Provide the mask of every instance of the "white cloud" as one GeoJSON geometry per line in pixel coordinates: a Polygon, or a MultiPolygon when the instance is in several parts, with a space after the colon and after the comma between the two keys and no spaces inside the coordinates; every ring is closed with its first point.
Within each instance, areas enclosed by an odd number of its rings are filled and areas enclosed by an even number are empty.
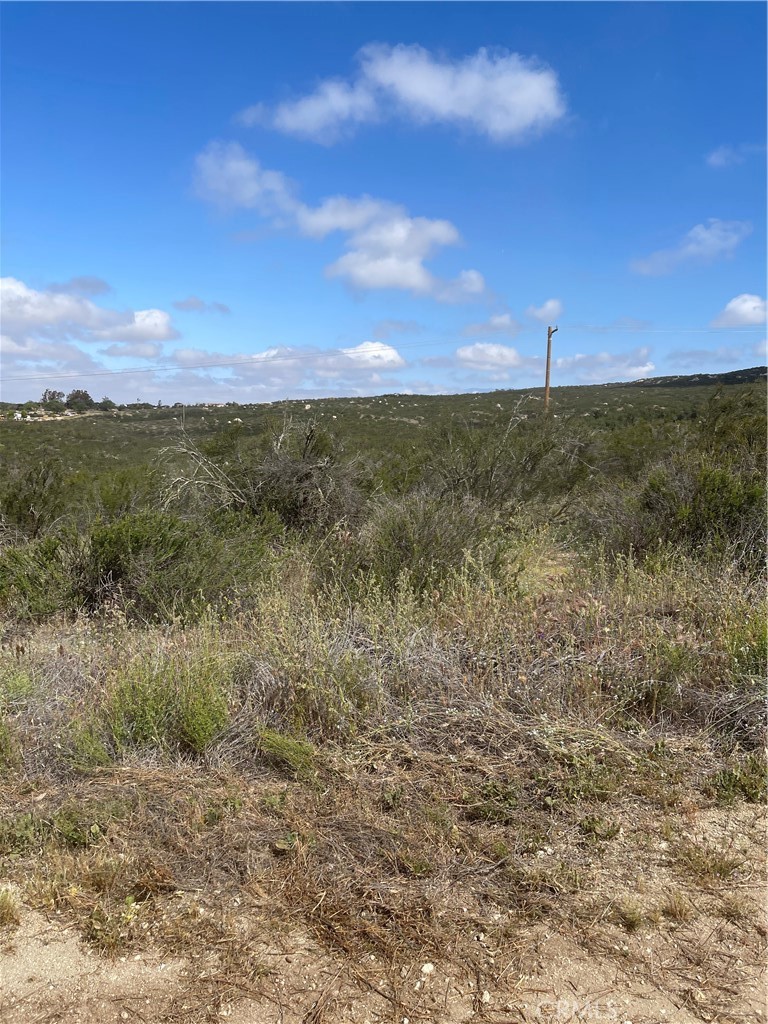
{"type": "Polygon", "coordinates": [[[649,359],[650,349],[642,347],[623,353],[602,352],[593,354],[580,353],[556,359],[554,363],[555,369],[572,374],[584,382],[601,382],[622,379],[635,379],[648,376],[656,369],[655,364],[649,359]]]}
{"type": "Polygon", "coordinates": [[[479,342],[458,348],[456,352],[456,357],[460,363],[482,370],[504,370],[519,367],[523,364],[523,358],[515,348],[497,343],[479,342]]]}
{"type": "Polygon", "coordinates": [[[255,209],[264,216],[275,216],[281,213],[294,211],[297,205],[291,194],[291,186],[287,178],[280,172],[263,169],[258,160],[248,155],[239,143],[226,143],[213,141],[195,159],[194,191],[198,198],[211,202],[225,209],[233,209],[239,207],[255,209]]]}
{"type": "Polygon", "coordinates": [[[562,314],[563,310],[563,304],[558,298],[552,298],[545,301],[540,307],[530,306],[526,309],[526,315],[543,323],[554,324],[562,314]]]}
{"type": "Polygon", "coordinates": [[[341,349],[342,354],[352,361],[355,366],[380,370],[386,370],[404,367],[407,364],[395,347],[381,342],[364,341],[357,346],[341,349]]]}
{"type": "MultiPolygon", "coordinates": [[[[590,383],[626,379],[634,379],[647,376],[656,368],[649,358],[650,352],[649,348],[639,348],[626,352],[579,353],[555,359],[553,363],[553,382],[564,377],[590,383]]],[[[463,367],[488,375],[492,380],[501,381],[521,376],[544,375],[544,359],[538,356],[525,356],[512,346],[488,342],[478,342],[456,350],[455,361],[463,367]]]]}
{"type": "Polygon", "coordinates": [[[708,264],[718,259],[731,257],[740,243],[750,234],[752,227],[751,223],[740,221],[724,221],[711,217],[706,224],[698,224],[691,229],[676,246],[656,251],[646,258],[634,261],[631,265],[633,272],[649,276],[661,276],[672,272],[682,266],[690,264],[708,264]]]}
{"type": "Polygon", "coordinates": [[[727,328],[732,327],[761,325],[765,323],[767,308],[765,299],[753,294],[743,293],[730,300],[722,311],[712,322],[711,326],[727,328]]]}
{"type": "MultiPolygon", "coordinates": [[[[98,306],[86,298],[63,291],[35,290],[16,278],[0,278],[0,308],[5,332],[1,342],[4,390],[16,389],[27,399],[37,386],[22,382],[14,383],[12,378],[44,374],[49,375],[51,383],[64,387],[89,387],[92,383],[86,378],[79,380],[70,379],[65,375],[98,373],[106,366],[83,350],[82,344],[109,343],[98,351],[103,356],[155,360],[162,354],[162,342],[178,337],[168,314],[162,310],[116,311],[98,306]]],[[[122,384],[135,387],[134,381],[126,379],[122,384]]]]}
{"type": "Polygon", "coordinates": [[[360,82],[351,84],[338,80],[328,80],[320,84],[314,93],[292,103],[281,104],[275,110],[271,120],[272,126],[282,132],[328,143],[336,140],[341,133],[342,126],[349,126],[376,121],[379,117],[377,100],[367,82],[360,82]]]}
{"type": "Polygon", "coordinates": [[[97,306],[88,299],[62,292],[40,291],[31,288],[18,279],[7,277],[0,280],[0,306],[4,328],[13,338],[43,336],[61,339],[70,337],[86,341],[158,341],[169,340],[178,336],[167,313],[156,309],[121,312],[97,306]]]}
{"type": "Polygon", "coordinates": [[[459,60],[437,56],[419,45],[398,45],[370,44],[358,52],[358,75],[351,81],[331,79],[321,82],[313,93],[292,102],[283,102],[270,111],[263,103],[247,108],[238,117],[242,124],[265,124],[283,132],[329,145],[358,125],[397,117],[420,124],[454,124],[482,134],[496,142],[521,142],[546,130],[565,117],[566,103],[555,72],[538,60],[502,49],[482,49],[459,60]]]}
{"type": "Polygon", "coordinates": [[[485,282],[478,270],[464,270],[452,281],[434,276],[425,265],[442,247],[458,244],[460,236],[455,226],[447,220],[410,216],[404,206],[365,195],[361,197],[331,196],[314,208],[297,200],[293,184],[279,172],[266,170],[237,144],[212,143],[198,156],[195,188],[198,196],[223,207],[242,207],[255,209],[278,226],[292,225],[306,237],[321,239],[334,232],[344,233],[347,252],[326,268],[326,276],[340,279],[356,290],[400,289],[445,302],[460,302],[479,298],[485,293],[485,282]]]}
{"type": "Polygon", "coordinates": [[[504,313],[491,316],[488,321],[469,324],[464,328],[463,333],[469,336],[498,335],[504,335],[512,337],[518,334],[523,327],[508,313],[504,313]]]}
{"type": "Polygon", "coordinates": [[[744,163],[750,155],[763,152],[766,147],[748,144],[742,144],[737,146],[729,145],[721,145],[706,155],[705,160],[708,166],[717,169],[721,169],[738,165],[744,163]]]}
{"type": "Polygon", "coordinates": [[[85,372],[95,370],[100,366],[91,356],[76,345],[67,341],[54,341],[29,337],[19,339],[3,334],[0,338],[0,350],[4,371],[2,383],[7,387],[7,377],[34,371],[44,372],[49,368],[60,370],[85,372]]]}
{"type": "Polygon", "coordinates": [[[131,319],[124,323],[115,325],[105,329],[93,332],[94,338],[128,342],[155,342],[176,339],[180,335],[173,326],[170,315],[166,312],[158,309],[138,310],[130,314],[131,319]]]}
{"type": "Polygon", "coordinates": [[[74,333],[106,328],[108,324],[117,324],[120,320],[120,315],[103,309],[87,299],[63,292],[39,291],[28,287],[23,281],[10,277],[0,279],[0,300],[4,329],[13,335],[22,332],[35,332],[55,330],[59,332],[74,333]]]}

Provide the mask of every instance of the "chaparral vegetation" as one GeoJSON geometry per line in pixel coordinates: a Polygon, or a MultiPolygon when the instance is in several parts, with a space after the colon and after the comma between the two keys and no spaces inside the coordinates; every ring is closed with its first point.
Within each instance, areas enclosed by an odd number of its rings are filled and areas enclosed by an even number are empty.
{"type": "MultiPolygon", "coordinates": [[[[0,430],[0,942],[19,942],[21,907],[59,917],[89,948],[127,970],[134,956],[156,954],[167,967],[168,985],[151,991],[153,1020],[332,1021],[534,1020],[759,1021],[765,940],[762,811],[765,801],[765,369],[727,375],[557,389],[545,414],[540,390],[442,397],[392,395],[258,406],[132,407],[52,390],[23,410],[6,406],[0,430]],[[581,987],[563,982],[568,964],[581,964],[581,987]]],[[[90,1019],[150,1019],[143,976],[132,981],[90,1019]]],[[[13,1021],[33,1020],[16,998],[0,1000],[13,1021]]]]}

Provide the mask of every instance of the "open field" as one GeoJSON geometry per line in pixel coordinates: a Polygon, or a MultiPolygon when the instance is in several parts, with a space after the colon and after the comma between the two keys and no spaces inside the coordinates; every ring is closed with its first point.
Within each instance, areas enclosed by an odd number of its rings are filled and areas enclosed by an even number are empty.
{"type": "Polygon", "coordinates": [[[543,417],[539,392],[427,398],[408,396],[185,410],[129,410],[44,423],[0,423],[3,469],[0,551],[0,1016],[13,1024],[52,1021],[421,1022],[765,1021],[765,607],[764,603],[765,383],[760,368],[729,382],[680,381],[554,390],[552,416],[543,417]]]}

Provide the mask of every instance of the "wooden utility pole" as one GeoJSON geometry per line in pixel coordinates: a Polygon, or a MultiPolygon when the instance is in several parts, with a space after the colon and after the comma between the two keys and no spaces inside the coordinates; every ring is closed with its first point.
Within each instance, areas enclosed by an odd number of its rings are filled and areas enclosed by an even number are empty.
{"type": "Polygon", "coordinates": [[[545,384],[544,407],[544,413],[548,411],[550,396],[550,379],[551,361],[552,335],[559,329],[556,325],[553,329],[550,325],[548,328],[547,350],[546,365],[545,384]]]}

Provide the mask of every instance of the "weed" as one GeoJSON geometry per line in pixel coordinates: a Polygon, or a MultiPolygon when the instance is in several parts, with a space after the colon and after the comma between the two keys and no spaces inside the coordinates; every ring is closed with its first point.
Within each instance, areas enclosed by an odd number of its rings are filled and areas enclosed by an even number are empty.
{"type": "Polygon", "coordinates": [[[705,784],[705,792],[724,804],[731,804],[738,800],[743,800],[753,803],[765,803],[768,793],[768,777],[764,756],[759,753],[751,753],[744,758],[742,762],[722,769],[712,775],[705,784]]]}
{"type": "Polygon", "coordinates": [[[634,902],[629,900],[625,900],[616,904],[614,908],[617,921],[623,926],[626,931],[632,933],[638,931],[646,921],[646,915],[640,906],[634,902]]]}
{"type": "Polygon", "coordinates": [[[720,907],[720,916],[725,920],[734,924],[739,924],[751,918],[753,913],[753,908],[749,901],[743,897],[736,895],[729,895],[724,898],[720,907]]]}
{"type": "Polygon", "coordinates": [[[139,660],[122,673],[110,689],[101,712],[113,745],[118,752],[132,748],[150,748],[201,755],[222,732],[229,719],[228,702],[219,667],[206,659],[199,663],[170,657],[157,663],[139,660]]]}
{"type": "Polygon", "coordinates": [[[68,759],[75,769],[86,772],[96,768],[108,766],[112,761],[112,757],[100,734],[98,722],[78,719],[73,722],[69,731],[68,759]]]}
{"type": "Polygon", "coordinates": [[[40,820],[29,813],[24,813],[12,818],[0,819],[0,854],[12,857],[19,857],[40,843],[42,831],[40,820]]]}
{"type": "Polygon", "coordinates": [[[478,795],[466,795],[463,815],[470,821],[486,821],[498,824],[512,824],[520,816],[516,813],[520,803],[520,790],[515,784],[502,781],[491,780],[481,785],[478,795]]]}
{"type": "Polygon", "coordinates": [[[431,876],[434,870],[432,863],[425,857],[419,854],[407,851],[398,854],[396,858],[396,864],[400,873],[411,876],[415,878],[425,878],[431,876]]]}
{"type": "Polygon", "coordinates": [[[272,764],[290,772],[295,778],[301,781],[310,781],[315,777],[317,772],[314,748],[309,742],[285,736],[271,729],[261,728],[258,732],[257,739],[259,752],[272,764]]]}
{"type": "Polygon", "coordinates": [[[19,754],[17,744],[10,724],[0,707],[0,769],[8,770],[15,767],[19,761],[19,754]]]}
{"type": "Polygon", "coordinates": [[[404,790],[402,786],[398,785],[382,792],[380,799],[380,803],[383,810],[390,812],[396,811],[401,805],[403,800],[404,790]]]}
{"type": "Polygon", "coordinates": [[[685,841],[679,845],[676,851],[677,859],[679,864],[698,879],[700,883],[710,886],[732,877],[744,863],[743,857],[735,856],[727,850],[703,845],[693,841],[685,841]]]}
{"type": "Polygon", "coordinates": [[[590,752],[573,752],[561,751],[556,756],[552,771],[547,774],[540,773],[535,776],[535,781],[540,800],[547,809],[554,810],[562,803],[569,804],[580,802],[606,802],[618,787],[620,780],[615,769],[601,760],[600,755],[590,752]]]}
{"type": "Polygon", "coordinates": [[[8,888],[0,888],[0,928],[14,926],[20,924],[20,917],[18,901],[13,891],[8,888]]]}
{"type": "Polygon", "coordinates": [[[29,673],[23,669],[10,666],[7,670],[0,672],[0,708],[12,709],[16,706],[23,706],[35,691],[35,684],[29,673]]]}
{"type": "Polygon", "coordinates": [[[105,954],[114,955],[127,946],[133,929],[133,924],[140,908],[133,896],[128,895],[122,903],[115,905],[108,899],[100,901],[92,910],[85,924],[85,938],[96,948],[105,954]]]}
{"type": "Polygon", "coordinates": [[[668,893],[664,902],[661,908],[661,912],[663,916],[677,923],[684,923],[692,919],[694,911],[689,899],[684,896],[681,892],[674,890],[668,893]]]}
{"type": "Polygon", "coordinates": [[[620,831],[620,826],[616,823],[604,819],[598,816],[586,816],[579,823],[579,827],[583,834],[591,839],[599,841],[608,841],[616,837],[620,831]]]}

